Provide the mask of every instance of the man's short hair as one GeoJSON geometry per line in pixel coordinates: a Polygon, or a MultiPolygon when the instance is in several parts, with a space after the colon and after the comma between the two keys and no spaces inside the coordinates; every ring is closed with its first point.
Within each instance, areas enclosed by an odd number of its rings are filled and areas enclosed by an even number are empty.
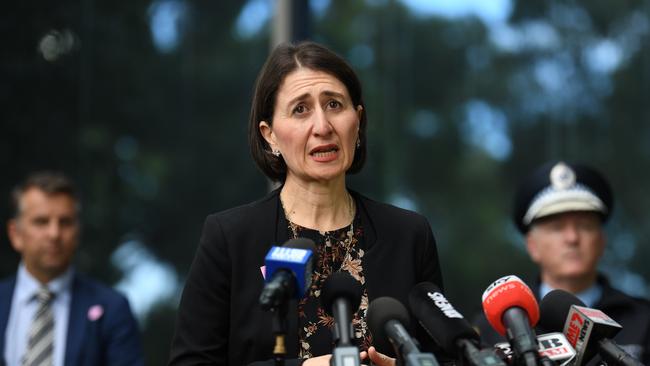
{"type": "Polygon", "coordinates": [[[21,198],[25,192],[32,188],[36,188],[42,191],[48,195],[63,194],[67,195],[73,199],[77,204],[77,209],[79,212],[79,198],[77,190],[72,180],[63,173],[58,171],[39,171],[30,174],[20,183],[13,188],[10,195],[10,199],[11,217],[15,218],[19,216],[21,208],[20,203],[21,198]]]}

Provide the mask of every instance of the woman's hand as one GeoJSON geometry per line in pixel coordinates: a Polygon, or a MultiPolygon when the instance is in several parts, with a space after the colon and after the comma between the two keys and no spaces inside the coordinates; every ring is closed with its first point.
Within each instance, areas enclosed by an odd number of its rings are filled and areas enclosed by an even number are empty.
{"type": "Polygon", "coordinates": [[[377,351],[373,345],[368,350],[368,352],[361,352],[361,359],[365,359],[367,355],[368,357],[373,364],[377,366],[395,366],[396,360],[377,351]]]}
{"type": "MultiPolygon", "coordinates": [[[[375,366],[396,366],[396,360],[377,351],[373,345],[366,351],[361,351],[360,356],[361,360],[369,359],[375,366]]],[[[305,366],[329,366],[330,364],[331,355],[327,355],[319,356],[305,360],[302,365],[305,366]]]]}

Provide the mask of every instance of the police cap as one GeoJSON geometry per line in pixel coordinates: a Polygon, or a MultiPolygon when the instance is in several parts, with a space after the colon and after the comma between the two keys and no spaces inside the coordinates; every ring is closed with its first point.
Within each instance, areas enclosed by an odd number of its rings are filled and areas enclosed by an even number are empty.
{"type": "Polygon", "coordinates": [[[540,167],[524,180],[519,185],[515,198],[513,219],[518,229],[525,234],[529,229],[532,222],[536,219],[560,213],[575,211],[593,211],[600,214],[604,222],[608,219],[613,208],[613,201],[612,192],[609,184],[601,174],[588,166],[577,164],[572,164],[560,161],[548,162],[540,167]]]}

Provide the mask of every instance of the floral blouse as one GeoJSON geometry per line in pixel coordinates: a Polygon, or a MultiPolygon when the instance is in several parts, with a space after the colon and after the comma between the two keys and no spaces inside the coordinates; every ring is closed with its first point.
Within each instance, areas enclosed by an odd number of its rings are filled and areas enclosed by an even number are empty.
{"type": "Polygon", "coordinates": [[[316,244],[318,255],[318,261],[314,267],[311,285],[304,297],[298,304],[299,334],[300,347],[298,356],[303,359],[331,353],[335,345],[332,334],[334,323],[333,315],[327,314],[320,301],[321,289],[326,279],[333,273],[339,271],[346,271],[362,284],[362,293],[361,304],[353,316],[353,341],[360,350],[367,350],[372,341],[366,321],[366,313],[368,306],[368,300],[363,267],[364,246],[363,237],[363,229],[360,224],[358,214],[349,226],[332,231],[320,232],[316,230],[305,228],[289,222],[289,228],[294,238],[301,237],[312,239],[316,244]]]}

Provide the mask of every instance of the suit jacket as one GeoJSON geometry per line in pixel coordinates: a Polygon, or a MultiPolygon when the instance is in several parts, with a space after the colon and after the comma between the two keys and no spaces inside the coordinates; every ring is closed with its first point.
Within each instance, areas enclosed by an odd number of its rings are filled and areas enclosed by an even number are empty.
{"type": "MultiPolygon", "coordinates": [[[[205,223],[198,249],[187,279],[178,312],[176,331],[171,350],[170,365],[241,365],[272,358],[273,338],[271,331],[271,314],[262,310],[257,300],[265,283],[259,268],[264,265],[265,256],[272,245],[282,245],[289,237],[288,225],[280,203],[278,189],[259,201],[208,216],[205,223]]],[[[398,299],[406,306],[409,292],[414,285],[423,281],[433,282],[442,287],[442,279],[435,241],[427,220],[419,214],[374,201],[351,191],[361,218],[366,251],[363,260],[366,287],[370,301],[380,296],[389,296],[398,299]]],[[[288,312],[287,358],[296,358],[298,353],[297,317],[296,302],[292,300],[288,312]]],[[[423,345],[431,345],[423,329],[412,319],[411,333],[416,334],[423,345]]]]}
{"type": "MultiPolygon", "coordinates": [[[[602,296],[593,307],[600,310],[624,327],[614,338],[615,342],[622,347],[631,355],[637,358],[646,365],[650,365],[650,304],[648,300],[631,297],[612,287],[604,276],[599,275],[598,282],[602,289],[602,296]]],[[[482,313],[475,322],[480,332],[482,341],[491,345],[500,342],[506,342],[505,338],[499,335],[489,324],[482,313]]],[[[540,281],[538,277],[535,281],[531,281],[531,289],[540,302],[539,293],[540,281]]]]}
{"type": "MultiPolygon", "coordinates": [[[[70,311],[64,362],[64,366],[140,365],[144,364],[138,328],[126,298],[107,286],[79,275],[75,274],[72,282],[70,311]],[[97,317],[90,316],[89,309],[96,305],[100,305],[104,313],[97,317]]],[[[5,336],[16,279],[15,276],[0,282],[0,366],[4,366],[6,362],[4,358],[5,336]]]]}

